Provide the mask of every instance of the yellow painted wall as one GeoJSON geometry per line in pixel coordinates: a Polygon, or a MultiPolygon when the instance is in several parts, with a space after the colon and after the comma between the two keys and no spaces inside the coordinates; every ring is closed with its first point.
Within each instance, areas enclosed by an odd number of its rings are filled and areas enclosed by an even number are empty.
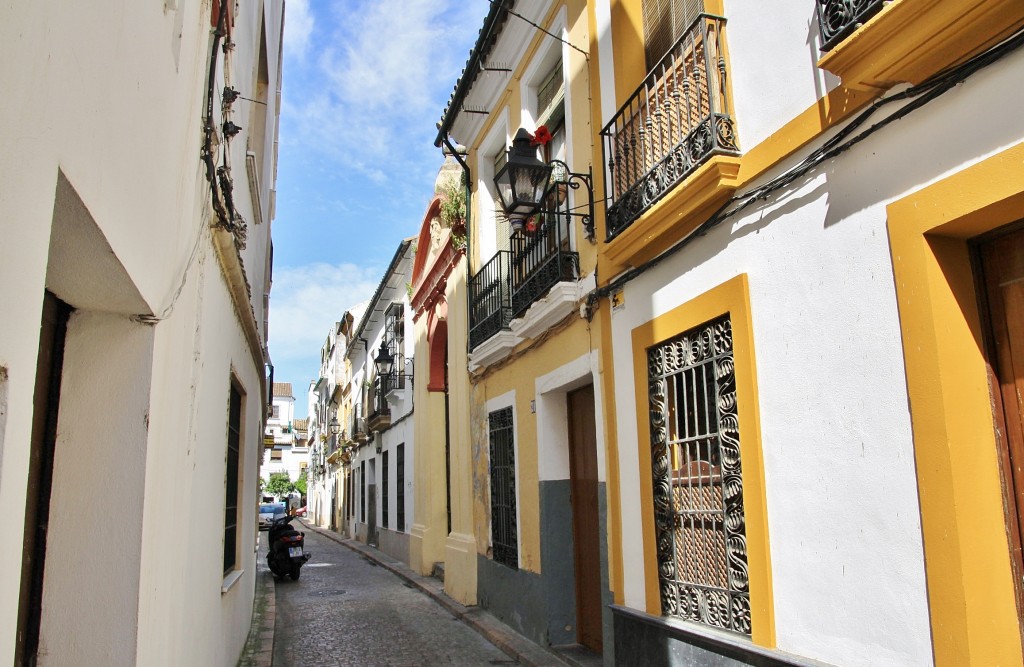
{"type": "Polygon", "coordinates": [[[444,393],[427,391],[430,363],[430,355],[427,337],[427,316],[426,312],[414,321],[415,348],[414,355],[414,399],[417,417],[414,421],[414,439],[416,447],[414,462],[415,479],[414,490],[414,519],[410,531],[410,567],[421,574],[430,574],[434,563],[444,561],[443,545],[447,532],[445,473],[445,430],[444,393]]]}
{"type": "MultiPolygon", "coordinates": [[[[537,430],[535,416],[530,410],[530,401],[534,399],[536,378],[577,358],[593,349],[594,343],[591,325],[574,315],[575,320],[555,326],[560,329],[541,343],[526,341],[513,351],[509,359],[482,370],[474,377],[466,406],[470,408],[467,437],[472,444],[473,528],[478,554],[488,554],[490,534],[489,458],[487,401],[513,390],[516,394],[517,507],[520,518],[520,569],[541,572],[540,547],[537,430]]],[[[570,78],[566,82],[574,122],[571,128],[572,170],[585,173],[589,167],[601,174],[600,144],[596,143],[592,104],[597,83],[587,68],[597,66],[574,49],[568,48],[570,78]]],[[[479,134],[478,141],[489,133],[497,120],[507,116],[511,135],[522,123],[520,82],[543,42],[551,38],[538,31],[528,47],[522,60],[513,65],[514,71],[503,94],[479,134]]],[[[571,0],[552,7],[543,23],[547,27],[565,7],[570,44],[586,50],[592,33],[585,0],[571,0]]],[[[575,219],[577,243],[575,249],[580,255],[581,277],[594,273],[599,247],[585,240],[579,220],[575,219]]],[[[482,220],[481,206],[490,206],[492,202],[481,200],[475,191],[476,221],[482,220]]],[[[475,270],[488,258],[480,258],[478,245],[471,247],[475,270]]],[[[479,145],[470,148],[470,164],[478,169],[479,145]]],[[[584,202],[585,191],[581,189],[575,193],[577,206],[584,202]]]]}
{"type": "Polygon", "coordinates": [[[918,475],[931,622],[936,663],[940,665],[1022,665],[1021,635],[1007,537],[987,366],[981,342],[981,325],[967,239],[1024,218],[1024,144],[1020,144],[889,205],[887,209],[900,316],[918,475]]]}
{"type": "MultiPolygon", "coordinates": [[[[516,420],[517,484],[517,507],[520,518],[520,568],[534,572],[541,572],[539,514],[538,447],[536,415],[531,412],[530,401],[536,399],[535,380],[592,350],[591,326],[596,329],[597,324],[590,324],[574,315],[568,326],[548,339],[544,344],[531,349],[513,362],[491,373],[474,386],[474,433],[485,448],[488,442],[486,401],[515,390],[516,394],[515,415],[516,420]]],[[[490,517],[488,455],[486,449],[481,453],[476,470],[479,490],[476,499],[480,506],[480,518],[478,536],[481,553],[486,553],[490,517]]]]}
{"type": "MultiPolygon", "coordinates": [[[[751,611],[752,639],[758,646],[775,647],[775,628],[768,529],[767,505],[761,445],[759,409],[752,323],[750,319],[749,294],[746,274],[740,275],[634,329],[632,335],[632,347],[638,432],[636,442],[650,443],[647,349],[712,319],[728,313],[732,324],[740,441],[751,611]]],[[[662,615],[653,513],[645,512],[643,517],[644,561],[648,613],[658,616],[662,615]]],[[[649,447],[639,447],[639,458],[642,505],[653,508],[652,464],[649,447]]]]}

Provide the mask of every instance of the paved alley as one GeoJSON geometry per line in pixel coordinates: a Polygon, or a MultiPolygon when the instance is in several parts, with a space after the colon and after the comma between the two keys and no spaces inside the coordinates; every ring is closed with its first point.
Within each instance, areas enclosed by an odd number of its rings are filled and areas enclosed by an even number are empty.
{"type": "MultiPolygon", "coordinates": [[[[365,556],[319,534],[313,529],[306,528],[306,549],[314,554],[298,581],[276,580],[276,619],[273,663],[275,667],[309,667],[335,665],[512,665],[516,662],[421,591],[365,556]]],[[[261,535],[261,562],[264,557],[266,533],[261,535]]]]}

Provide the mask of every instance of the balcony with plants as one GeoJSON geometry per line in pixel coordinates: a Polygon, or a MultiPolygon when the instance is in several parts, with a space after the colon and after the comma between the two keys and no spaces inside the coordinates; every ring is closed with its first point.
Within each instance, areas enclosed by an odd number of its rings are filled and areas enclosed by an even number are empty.
{"type": "Polygon", "coordinates": [[[602,131],[605,163],[607,197],[605,254],[614,269],[646,260],[679,240],[723,203],[736,190],[740,152],[727,94],[727,66],[724,43],[725,18],[701,13],[651,70],[602,131]]]}

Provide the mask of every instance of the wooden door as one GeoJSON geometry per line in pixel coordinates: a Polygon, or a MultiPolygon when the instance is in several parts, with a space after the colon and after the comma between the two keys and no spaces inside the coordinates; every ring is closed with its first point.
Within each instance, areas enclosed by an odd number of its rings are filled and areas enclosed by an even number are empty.
{"type": "Polygon", "coordinates": [[[598,486],[596,432],[593,384],[568,393],[570,467],[573,520],[577,623],[577,642],[600,654],[603,648],[602,619],[600,526],[598,508],[598,486]]]}
{"type": "Polygon", "coordinates": [[[1014,566],[1019,615],[1024,607],[1022,580],[1024,573],[1024,560],[1022,556],[1021,537],[1024,532],[1024,416],[1024,230],[1018,230],[979,244],[977,253],[983,286],[983,312],[987,311],[986,334],[999,453],[1002,472],[1007,525],[1014,566]]]}

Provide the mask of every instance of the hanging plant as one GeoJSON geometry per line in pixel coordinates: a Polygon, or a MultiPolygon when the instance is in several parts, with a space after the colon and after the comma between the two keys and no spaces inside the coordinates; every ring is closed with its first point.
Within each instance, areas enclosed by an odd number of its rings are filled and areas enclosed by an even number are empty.
{"type": "Polygon", "coordinates": [[[466,200],[462,174],[457,177],[450,177],[443,184],[441,188],[440,217],[443,224],[449,228],[453,228],[465,221],[466,211],[466,200]]]}

